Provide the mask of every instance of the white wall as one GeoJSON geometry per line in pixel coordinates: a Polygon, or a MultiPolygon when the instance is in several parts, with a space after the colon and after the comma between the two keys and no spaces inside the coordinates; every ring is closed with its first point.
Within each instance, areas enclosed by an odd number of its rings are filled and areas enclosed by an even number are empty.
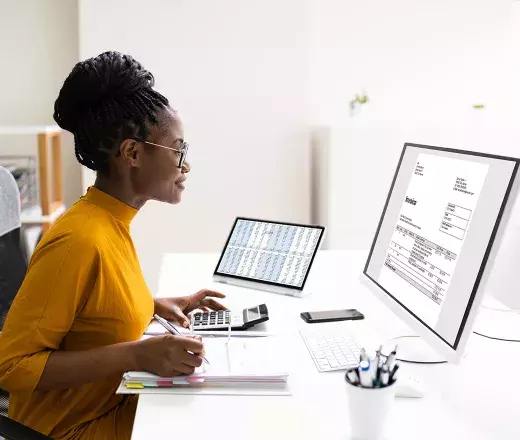
{"type": "Polygon", "coordinates": [[[515,154],[515,145],[511,140],[511,12],[512,2],[508,0],[440,0],[433,2],[410,0],[369,0],[361,2],[354,0],[311,0],[309,35],[309,107],[311,122],[333,132],[334,147],[342,152],[343,180],[336,183],[336,190],[343,192],[343,214],[351,217],[345,220],[345,235],[331,245],[340,247],[366,248],[371,240],[375,225],[373,206],[382,206],[403,141],[481,150],[494,153],[515,154]],[[357,117],[349,117],[349,99],[365,89],[370,100],[357,117]],[[485,103],[486,110],[473,110],[474,103],[485,103]],[[363,192],[355,183],[363,181],[363,192]],[[368,215],[355,216],[357,211],[368,215]]]}
{"type": "Polygon", "coordinates": [[[399,0],[388,1],[382,0],[311,0],[310,42],[310,106],[313,122],[330,124],[345,123],[348,117],[348,102],[352,95],[365,89],[370,97],[370,116],[380,121],[406,123],[413,121],[451,121],[465,115],[473,103],[484,102],[490,111],[500,111],[508,101],[507,90],[503,85],[508,73],[504,66],[508,54],[507,45],[510,30],[509,23],[511,0],[441,0],[433,1],[399,0]]]}
{"type": "MultiPolygon", "coordinates": [[[[327,195],[327,202],[315,216],[318,220],[324,219],[329,227],[327,246],[334,248],[367,248],[372,240],[402,146],[405,141],[520,156],[520,124],[514,119],[520,108],[520,3],[507,0],[440,0],[433,2],[410,0],[369,0],[361,2],[354,0],[312,0],[309,43],[310,53],[309,105],[311,121],[318,126],[325,165],[318,181],[327,195]],[[351,96],[365,89],[371,100],[358,116],[350,119],[348,103],[351,96]],[[474,103],[485,103],[486,109],[480,112],[471,108],[474,103]]],[[[520,296],[515,278],[520,246],[520,206],[517,205],[506,233],[488,291],[512,307],[520,309],[520,296]]]]}
{"type": "Polygon", "coordinates": [[[520,1],[517,0],[512,2],[511,7],[511,23],[510,27],[511,31],[511,45],[510,49],[512,65],[511,71],[512,73],[512,87],[513,107],[516,116],[520,107],[520,1]]]}
{"type": "MultiPolygon", "coordinates": [[[[0,101],[0,125],[34,125],[55,124],[52,117],[54,101],[64,80],[78,59],[78,33],[77,2],[73,0],[0,0],[0,52],[2,59],[0,74],[2,93],[0,101]]],[[[80,167],[74,156],[72,138],[68,135],[64,135],[62,153],[64,172],[64,201],[69,205],[81,195],[80,167]]],[[[36,154],[36,139],[31,137],[18,138],[2,137],[0,141],[0,154],[36,154]]]]}
{"type": "Polygon", "coordinates": [[[221,248],[235,216],[240,215],[302,222],[309,220],[309,147],[305,101],[306,71],[307,58],[304,8],[299,0],[266,0],[261,2],[237,0],[208,1],[114,0],[80,0],[80,54],[82,59],[112,49],[130,53],[155,74],[157,89],[168,97],[172,105],[178,109],[185,125],[185,136],[190,145],[189,160],[193,167],[181,205],[173,207],[164,204],[148,203],[133,223],[134,237],[148,281],[152,283],[154,267],[163,251],[216,251],[221,248]]]}
{"type": "Polygon", "coordinates": [[[371,242],[402,146],[405,141],[515,155],[518,148],[512,139],[511,126],[511,0],[440,0],[433,2],[410,0],[369,0],[362,2],[354,0],[312,0],[309,34],[309,109],[312,122],[329,131],[330,144],[323,155],[336,151],[331,159],[337,166],[322,176],[329,184],[332,198],[325,217],[330,228],[328,245],[334,248],[367,248],[371,242]],[[349,117],[349,102],[353,95],[365,90],[370,101],[356,117],[349,117]],[[485,103],[485,110],[473,110],[474,103],[485,103]]]}

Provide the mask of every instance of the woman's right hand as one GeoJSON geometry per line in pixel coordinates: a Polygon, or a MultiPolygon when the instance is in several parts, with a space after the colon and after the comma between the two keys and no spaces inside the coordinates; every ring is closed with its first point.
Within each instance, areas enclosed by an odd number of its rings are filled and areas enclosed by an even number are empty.
{"type": "Polygon", "coordinates": [[[176,336],[169,334],[161,336],[157,336],[145,339],[136,343],[134,352],[136,368],[140,371],[147,371],[165,377],[170,377],[187,374],[192,374],[197,366],[198,368],[203,362],[204,351],[201,336],[190,337],[176,336]]]}

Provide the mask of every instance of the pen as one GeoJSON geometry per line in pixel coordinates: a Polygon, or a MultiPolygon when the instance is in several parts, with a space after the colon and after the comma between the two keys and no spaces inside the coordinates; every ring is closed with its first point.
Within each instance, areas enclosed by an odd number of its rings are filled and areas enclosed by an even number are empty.
{"type": "Polygon", "coordinates": [[[373,381],[372,376],[370,373],[370,361],[368,360],[364,360],[360,362],[359,369],[359,373],[360,383],[363,387],[372,388],[373,386],[373,381]]]}
{"type": "MultiPolygon", "coordinates": [[[[154,318],[167,330],[172,334],[175,335],[179,336],[183,336],[179,331],[166,320],[156,314],[154,314],[154,318]]],[[[209,365],[210,365],[209,361],[204,356],[203,358],[204,362],[205,362],[209,365]]]]}
{"type": "Polygon", "coordinates": [[[384,387],[388,385],[389,381],[389,372],[388,367],[385,363],[381,368],[380,371],[380,375],[379,379],[382,387],[384,387]]]}
{"type": "Polygon", "coordinates": [[[353,384],[357,385],[359,382],[357,369],[355,368],[353,369],[351,369],[346,372],[346,377],[351,384],[353,384]]]}
{"type": "Polygon", "coordinates": [[[374,359],[369,359],[369,365],[370,363],[369,370],[369,374],[371,378],[374,387],[378,386],[377,385],[378,373],[378,369],[377,358],[372,358],[374,359]]]}
{"type": "Polygon", "coordinates": [[[375,387],[379,385],[380,363],[380,358],[382,347],[381,345],[377,351],[376,350],[376,355],[374,359],[370,362],[370,368],[374,385],[375,387]]]}
{"type": "Polygon", "coordinates": [[[367,357],[366,350],[363,348],[361,348],[360,355],[360,362],[367,360],[368,360],[368,355],[367,357]]]}
{"type": "Polygon", "coordinates": [[[391,383],[395,382],[396,378],[396,373],[399,368],[399,366],[397,363],[392,370],[390,374],[389,383],[391,383]]]}
{"type": "Polygon", "coordinates": [[[376,364],[379,369],[380,362],[380,358],[382,350],[382,346],[380,345],[378,350],[376,352],[376,364]]]}
{"type": "Polygon", "coordinates": [[[389,371],[392,371],[394,367],[396,358],[397,345],[387,358],[386,363],[389,369],[389,371]]]}

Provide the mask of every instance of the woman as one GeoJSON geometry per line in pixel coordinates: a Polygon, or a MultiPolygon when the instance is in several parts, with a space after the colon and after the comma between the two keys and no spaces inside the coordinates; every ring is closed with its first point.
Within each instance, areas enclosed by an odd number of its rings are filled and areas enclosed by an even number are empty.
{"type": "Polygon", "coordinates": [[[144,370],[167,376],[192,373],[202,363],[203,347],[201,339],[166,335],[139,341],[154,312],[187,325],[186,314],[197,308],[223,309],[212,297],[225,297],[218,292],[202,291],[187,297],[153,300],[144,280],[129,232],[130,222],[144,204],[151,199],[174,204],[180,202],[189,166],[185,159],[188,146],[184,141],[181,121],[164,96],[155,91],[153,76],[130,56],[114,52],[107,52],[76,65],[66,80],[55,103],[54,118],[61,127],[74,135],[76,157],[80,163],[97,172],[95,184],[44,236],[34,252],[27,274],[11,308],[0,338],[0,386],[11,393],[9,417],[56,439],[130,439],[137,401],[136,397],[125,397],[114,393],[124,372],[132,370],[144,370]]]}

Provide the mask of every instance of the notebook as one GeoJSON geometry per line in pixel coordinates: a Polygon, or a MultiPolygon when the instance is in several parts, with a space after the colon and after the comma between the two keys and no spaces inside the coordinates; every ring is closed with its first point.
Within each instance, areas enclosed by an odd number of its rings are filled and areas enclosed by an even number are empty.
{"type": "Polygon", "coordinates": [[[129,372],[125,374],[117,392],[127,394],[158,393],[197,394],[227,394],[268,395],[290,394],[287,387],[289,372],[284,366],[283,357],[280,348],[280,343],[276,337],[256,338],[254,339],[232,338],[228,340],[224,338],[204,338],[206,357],[211,365],[203,363],[201,367],[197,368],[193,375],[172,377],[161,377],[151,373],[143,372],[129,372]]]}

